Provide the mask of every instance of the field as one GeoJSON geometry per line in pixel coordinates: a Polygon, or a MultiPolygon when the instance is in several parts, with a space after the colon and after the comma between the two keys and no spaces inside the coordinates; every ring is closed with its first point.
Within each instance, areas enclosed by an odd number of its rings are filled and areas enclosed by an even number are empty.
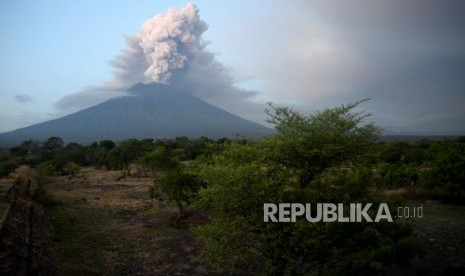
{"type": "MultiPolygon", "coordinates": [[[[173,222],[176,216],[176,210],[172,205],[165,202],[151,202],[147,192],[152,181],[148,178],[127,177],[119,180],[121,171],[103,171],[84,167],[76,177],[56,177],[47,185],[47,189],[60,204],[47,209],[54,228],[58,265],[60,274],[72,275],[109,274],[157,275],[164,274],[176,275],[209,274],[208,267],[197,260],[201,247],[189,229],[189,225],[205,222],[205,217],[195,215],[183,222],[180,228],[176,229],[173,222]]],[[[409,219],[414,226],[414,234],[426,252],[423,258],[414,260],[409,268],[389,267],[390,275],[461,275],[465,270],[465,219],[465,206],[447,205],[431,200],[405,201],[406,206],[424,206],[424,218],[409,219]]]]}
{"type": "Polygon", "coordinates": [[[423,218],[410,219],[414,226],[414,235],[420,243],[423,249],[425,254],[422,258],[413,260],[409,268],[401,269],[392,268],[391,275],[464,275],[465,271],[465,237],[463,233],[465,233],[465,206],[443,204],[437,201],[425,200],[427,201],[406,201],[406,206],[418,206],[423,205],[424,211],[423,218]]]}
{"type": "Polygon", "coordinates": [[[200,219],[194,216],[188,220],[184,221],[180,228],[176,229],[173,225],[173,220],[176,216],[176,209],[165,203],[156,202],[152,205],[147,192],[152,181],[147,178],[128,178],[117,180],[122,173],[115,171],[101,171],[85,168],[77,176],[70,179],[66,177],[57,177],[47,187],[52,197],[62,203],[47,210],[54,226],[59,268],[59,272],[64,275],[129,274],[133,275],[168,274],[197,274],[207,273],[206,267],[197,263],[195,260],[200,248],[188,228],[187,224],[200,219]]]}

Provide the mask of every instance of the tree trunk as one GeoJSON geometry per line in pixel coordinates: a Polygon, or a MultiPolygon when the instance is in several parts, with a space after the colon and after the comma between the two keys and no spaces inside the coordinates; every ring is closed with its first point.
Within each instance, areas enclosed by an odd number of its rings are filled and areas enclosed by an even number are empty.
{"type": "Polygon", "coordinates": [[[178,215],[175,222],[175,227],[178,228],[179,228],[179,221],[183,218],[185,217],[185,211],[183,206],[181,202],[177,202],[178,210],[178,215]]]}

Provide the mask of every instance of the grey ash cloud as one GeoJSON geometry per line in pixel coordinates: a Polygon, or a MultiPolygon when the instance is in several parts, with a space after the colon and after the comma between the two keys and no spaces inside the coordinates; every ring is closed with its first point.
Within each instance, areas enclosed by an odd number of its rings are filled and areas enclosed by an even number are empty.
{"type": "Polygon", "coordinates": [[[63,98],[55,105],[64,109],[78,106],[82,107],[107,98],[119,96],[115,91],[122,91],[138,82],[162,82],[186,90],[199,97],[224,109],[248,118],[263,118],[263,105],[251,103],[257,96],[266,95],[278,102],[299,103],[296,108],[306,112],[367,98],[372,100],[362,106],[374,115],[373,120],[384,128],[396,132],[465,134],[465,44],[465,1],[455,0],[398,0],[382,1],[360,0],[349,1],[303,0],[273,1],[263,2],[269,9],[257,10],[254,20],[242,22],[240,17],[229,23],[236,26],[241,35],[238,52],[248,52],[242,67],[233,69],[264,82],[260,92],[237,88],[235,76],[207,48],[207,44],[201,37],[208,27],[200,18],[198,9],[192,4],[155,16],[144,23],[139,32],[126,38],[126,48],[110,63],[115,70],[114,78],[106,83],[63,98]],[[167,27],[160,26],[160,17],[167,27]]]}
{"type": "Polygon", "coordinates": [[[231,73],[221,63],[216,60],[215,55],[205,49],[208,43],[202,39],[202,34],[208,29],[208,25],[199,17],[199,10],[194,4],[190,3],[184,7],[170,9],[165,13],[157,14],[147,20],[136,34],[126,37],[126,47],[109,63],[114,69],[113,79],[101,85],[89,87],[82,91],[65,96],[54,105],[62,110],[79,109],[93,105],[108,99],[124,95],[124,91],[133,85],[139,82],[145,83],[156,82],[170,85],[188,92],[200,98],[236,114],[247,114],[247,118],[260,116],[263,112],[265,106],[252,103],[248,100],[257,95],[257,92],[238,88],[234,83],[234,79],[231,73]]]}
{"type": "Polygon", "coordinates": [[[289,94],[305,103],[304,109],[310,110],[371,97],[371,101],[362,105],[375,115],[373,119],[384,128],[403,133],[436,133],[465,134],[465,61],[465,1],[453,0],[436,1],[430,0],[409,0],[371,1],[367,0],[345,1],[296,1],[291,1],[294,9],[298,10],[296,20],[288,20],[287,27],[295,44],[283,50],[284,54],[277,57],[274,52],[265,57],[263,62],[267,68],[272,68],[269,78],[276,88],[275,95],[286,88],[294,91],[289,94]]]}

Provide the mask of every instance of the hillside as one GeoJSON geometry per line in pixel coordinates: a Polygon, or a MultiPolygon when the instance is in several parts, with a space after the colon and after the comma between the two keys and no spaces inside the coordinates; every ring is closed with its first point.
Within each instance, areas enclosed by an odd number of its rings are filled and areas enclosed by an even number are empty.
{"type": "Polygon", "coordinates": [[[128,90],[128,96],[115,98],[94,106],[66,116],[13,131],[0,134],[0,145],[9,146],[19,144],[22,140],[33,139],[43,140],[53,136],[61,137],[67,142],[87,143],[105,139],[109,139],[117,141],[132,138],[173,138],[179,136],[187,136],[193,138],[203,136],[214,138],[243,136],[250,138],[264,136],[270,134],[272,130],[261,125],[247,120],[212,105],[194,96],[187,92],[178,90],[169,86],[155,83],[147,84],[139,83],[128,90]]]}

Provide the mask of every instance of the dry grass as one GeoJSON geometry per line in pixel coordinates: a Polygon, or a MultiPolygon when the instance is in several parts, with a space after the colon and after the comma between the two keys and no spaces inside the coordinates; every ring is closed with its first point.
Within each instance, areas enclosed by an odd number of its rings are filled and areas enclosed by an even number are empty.
{"type": "Polygon", "coordinates": [[[0,179],[0,222],[2,218],[9,204],[9,203],[5,197],[6,194],[8,190],[11,186],[13,182],[13,180],[4,178],[5,179],[0,179]]]}
{"type": "Polygon", "coordinates": [[[55,228],[55,232],[59,262],[61,273],[68,275],[91,274],[134,274],[138,275],[183,274],[188,275],[196,272],[197,263],[193,262],[198,252],[198,247],[191,232],[187,229],[173,229],[172,220],[175,216],[175,209],[168,204],[156,203],[154,208],[148,196],[148,190],[153,181],[148,178],[125,178],[117,181],[122,172],[96,170],[91,168],[84,168],[75,178],[57,177],[47,188],[54,198],[63,203],[48,210],[55,228]]]}
{"type": "Polygon", "coordinates": [[[410,267],[401,269],[397,268],[392,268],[387,275],[465,275],[465,237],[463,234],[465,231],[465,206],[459,205],[446,204],[433,200],[407,200],[404,206],[423,206],[423,218],[411,218],[407,220],[413,225],[414,235],[419,243],[425,251],[425,257],[413,260],[410,267]]]}

